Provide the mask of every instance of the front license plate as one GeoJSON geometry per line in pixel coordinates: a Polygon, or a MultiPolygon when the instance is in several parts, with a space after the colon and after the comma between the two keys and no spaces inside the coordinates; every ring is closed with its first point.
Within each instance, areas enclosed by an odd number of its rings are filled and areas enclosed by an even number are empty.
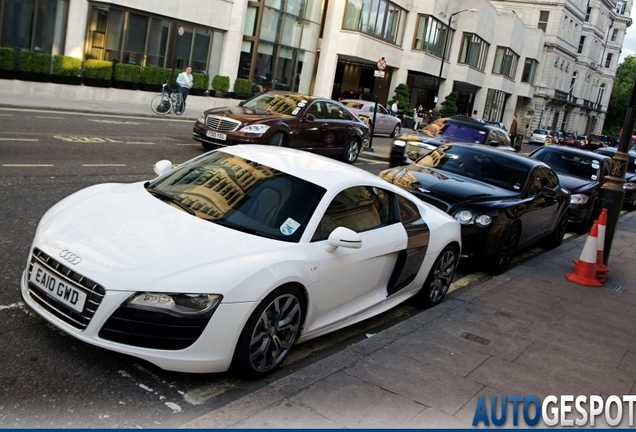
{"type": "Polygon", "coordinates": [[[206,131],[206,136],[211,138],[220,140],[225,141],[227,138],[226,134],[219,133],[214,131],[206,131]]]}
{"type": "Polygon", "coordinates": [[[70,285],[59,276],[53,274],[35,262],[30,275],[29,281],[39,287],[46,292],[52,297],[74,310],[80,313],[83,311],[87,297],[86,293],[70,285]]]}

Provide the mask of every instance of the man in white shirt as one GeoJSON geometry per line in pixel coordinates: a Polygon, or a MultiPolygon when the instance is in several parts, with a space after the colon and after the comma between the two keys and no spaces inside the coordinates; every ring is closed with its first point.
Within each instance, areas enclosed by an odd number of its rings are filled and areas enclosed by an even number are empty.
{"type": "Polygon", "coordinates": [[[192,69],[191,66],[187,66],[184,72],[181,73],[177,76],[176,81],[179,86],[178,91],[182,98],[183,104],[182,111],[185,112],[185,102],[193,83],[192,69]]]}
{"type": "Polygon", "coordinates": [[[395,100],[391,106],[391,110],[390,108],[391,114],[392,116],[397,117],[398,111],[398,105],[396,101],[395,100]]]}

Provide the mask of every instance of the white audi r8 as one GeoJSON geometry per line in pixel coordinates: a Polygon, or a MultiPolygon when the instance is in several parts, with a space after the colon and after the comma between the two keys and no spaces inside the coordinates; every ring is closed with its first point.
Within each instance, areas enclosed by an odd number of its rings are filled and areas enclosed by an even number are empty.
{"type": "Polygon", "coordinates": [[[459,258],[461,243],[460,224],[447,214],[368,172],[321,156],[287,148],[253,145],[239,145],[207,153],[173,168],[168,160],[155,164],[156,179],[143,183],[94,185],[71,195],[52,207],[40,221],[21,282],[23,301],[51,324],[88,344],[142,358],[166,370],[201,373],[226,371],[231,367],[255,378],[270,373],[284,361],[294,343],[305,341],[374,316],[416,295],[427,305],[439,303],[449,288],[459,258]]]}

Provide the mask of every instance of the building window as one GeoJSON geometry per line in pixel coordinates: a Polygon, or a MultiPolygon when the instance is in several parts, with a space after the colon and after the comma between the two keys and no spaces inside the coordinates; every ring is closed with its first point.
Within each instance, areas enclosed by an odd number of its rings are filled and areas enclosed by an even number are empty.
{"type": "Polygon", "coordinates": [[[572,93],[574,87],[575,87],[577,76],[577,72],[575,71],[572,76],[570,86],[568,93],[572,93]]]}
{"type": "Polygon", "coordinates": [[[64,44],[69,4],[69,0],[0,0],[0,46],[31,50],[41,52],[49,53],[53,55],[64,54],[64,44]]]}
{"type": "Polygon", "coordinates": [[[428,15],[419,15],[418,22],[414,45],[414,49],[421,50],[438,57],[447,56],[450,51],[450,43],[452,40],[452,29],[449,35],[449,27],[440,21],[428,15]]]}
{"type": "Polygon", "coordinates": [[[618,37],[619,29],[613,29],[611,37],[611,41],[614,42],[616,41],[618,37]]]}
{"type": "Polygon", "coordinates": [[[606,86],[604,82],[603,84],[600,85],[596,102],[599,105],[601,105],[603,101],[603,98],[606,86]]]}
{"type": "Polygon", "coordinates": [[[539,29],[540,27],[545,33],[547,30],[547,26],[550,12],[542,10],[541,12],[540,10],[540,15],[538,25],[539,29]]]}
{"type": "Polygon", "coordinates": [[[516,53],[509,48],[505,47],[497,47],[495,58],[493,66],[493,74],[500,74],[505,76],[511,79],[514,79],[516,72],[517,65],[519,57],[516,53]]]}
{"type": "Polygon", "coordinates": [[[521,78],[521,82],[528,83],[532,85],[534,82],[535,73],[538,66],[537,60],[529,58],[526,58],[524,65],[524,67],[521,78]]]}
{"type": "Polygon", "coordinates": [[[606,57],[605,66],[605,68],[610,68],[611,66],[613,55],[612,53],[608,53],[606,57]]]}
{"type": "Polygon", "coordinates": [[[626,2],[622,1],[617,1],[615,10],[617,14],[621,15],[625,13],[626,6],[626,2]]]}
{"type": "Polygon", "coordinates": [[[391,43],[397,45],[401,45],[406,17],[405,10],[387,0],[348,0],[343,23],[343,28],[349,30],[354,30],[391,43]]]}
{"type": "Polygon", "coordinates": [[[460,51],[458,62],[464,64],[466,64],[482,71],[484,71],[486,59],[488,52],[489,44],[481,38],[475,34],[469,33],[464,33],[462,39],[462,45],[460,51]]]}
{"type": "Polygon", "coordinates": [[[592,9],[593,8],[588,6],[586,12],[585,18],[585,22],[589,22],[590,17],[592,9]]]}
{"type": "Polygon", "coordinates": [[[581,54],[583,50],[586,37],[581,35],[578,48],[577,53],[581,54]]]}
{"type": "Polygon", "coordinates": [[[505,102],[507,95],[503,92],[498,90],[492,89],[488,89],[487,95],[484,107],[484,113],[483,120],[487,122],[499,122],[503,119],[503,115],[505,102]]]}

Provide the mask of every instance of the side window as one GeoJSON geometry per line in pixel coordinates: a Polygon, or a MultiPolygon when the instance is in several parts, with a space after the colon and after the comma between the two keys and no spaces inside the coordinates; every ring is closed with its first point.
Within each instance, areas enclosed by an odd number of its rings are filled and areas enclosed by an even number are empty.
{"type": "Polygon", "coordinates": [[[324,106],[322,102],[318,101],[310,106],[307,111],[308,114],[312,114],[317,119],[324,119],[325,117],[325,111],[324,106]]]}
{"type": "Polygon", "coordinates": [[[398,195],[397,194],[397,199],[399,211],[400,218],[403,224],[407,225],[408,224],[419,220],[422,218],[416,205],[410,201],[398,195]]]}
{"type": "Polygon", "coordinates": [[[328,116],[326,117],[335,120],[348,120],[349,116],[345,113],[344,109],[338,105],[330,103],[326,103],[327,107],[328,116]]]}
{"type": "Polygon", "coordinates": [[[383,107],[384,106],[378,105],[378,113],[379,113],[383,114],[388,115],[388,111],[383,107]]]}
{"type": "Polygon", "coordinates": [[[345,227],[357,232],[367,231],[398,222],[395,207],[393,194],[381,189],[368,186],[357,186],[343,190],[333,199],[321,220],[311,241],[326,240],[333,230],[338,227],[345,227]]]}
{"type": "Polygon", "coordinates": [[[537,195],[541,189],[545,187],[553,189],[559,184],[558,178],[552,170],[544,168],[537,168],[531,175],[531,183],[529,191],[529,195],[537,195]]]}

